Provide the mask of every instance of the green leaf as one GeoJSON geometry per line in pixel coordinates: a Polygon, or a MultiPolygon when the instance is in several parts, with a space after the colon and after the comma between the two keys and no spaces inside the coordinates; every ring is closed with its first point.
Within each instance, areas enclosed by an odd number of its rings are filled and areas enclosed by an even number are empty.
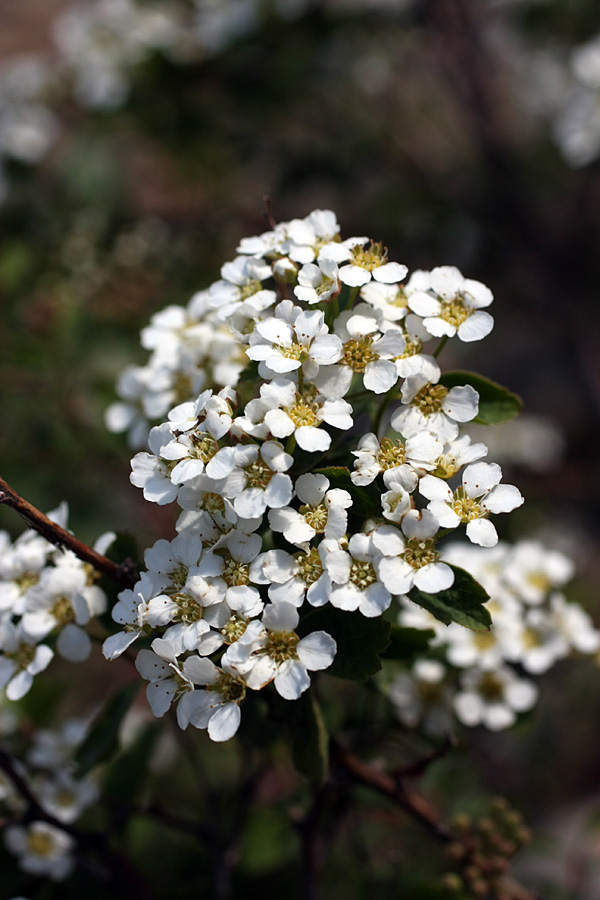
{"type": "Polygon", "coordinates": [[[390,643],[383,653],[381,654],[383,658],[393,660],[409,660],[413,657],[426,651],[432,638],[436,635],[432,629],[418,629],[391,624],[390,643]]]}
{"type": "Polygon", "coordinates": [[[488,631],[492,623],[489,613],[483,604],[489,600],[489,596],[481,585],[466,571],[456,566],[451,566],[455,576],[454,584],[446,590],[433,594],[423,592],[414,586],[408,595],[410,599],[425,609],[446,625],[454,621],[474,631],[488,631]]]}
{"type": "Polygon", "coordinates": [[[322,784],[327,777],[329,759],[328,754],[328,734],[322,717],[320,708],[311,691],[307,691],[295,702],[291,705],[291,714],[288,719],[288,728],[292,744],[292,755],[295,766],[300,772],[318,784],[322,784]]]}
{"type": "Polygon", "coordinates": [[[75,757],[77,768],[75,773],[76,777],[80,778],[87,774],[93,766],[108,759],[119,748],[118,735],[121,724],[141,686],[141,681],[137,679],[126,684],[114,694],[96,718],[87,737],[79,749],[75,757]]]}
{"type": "Polygon", "coordinates": [[[327,673],[343,679],[364,681],[381,669],[380,655],[389,644],[391,623],[380,618],[367,618],[359,612],[348,612],[328,605],[311,611],[301,621],[297,630],[301,637],[317,630],[324,630],[334,638],[337,644],[337,651],[332,666],[327,669],[327,673]]]}
{"type": "Polygon", "coordinates": [[[479,393],[479,412],[474,421],[486,425],[502,423],[511,420],[522,410],[523,404],[518,396],[496,383],[477,374],[469,372],[456,371],[443,374],[440,379],[440,383],[448,389],[457,386],[470,385],[479,393]]]}

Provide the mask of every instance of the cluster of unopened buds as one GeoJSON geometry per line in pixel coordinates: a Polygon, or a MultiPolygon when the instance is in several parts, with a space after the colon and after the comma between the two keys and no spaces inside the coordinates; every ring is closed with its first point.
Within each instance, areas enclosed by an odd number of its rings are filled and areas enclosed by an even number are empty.
{"type": "MultiPolygon", "coordinates": [[[[227,740],[237,731],[244,696],[272,682],[282,698],[297,699],[310,685],[310,673],[331,667],[337,642],[324,630],[310,628],[311,609],[328,606],[369,618],[380,617],[403,598],[440,594],[452,588],[456,570],[442,559],[437,539],[464,524],[470,542],[489,549],[499,540],[491,517],[514,510],[524,502],[516,486],[502,484],[500,466],[483,461],[488,450],[460,430],[481,414],[479,391],[457,372],[443,376],[436,357],[449,337],[471,342],[487,336],[493,325],[490,289],[448,265],[408,275],[407,267],[388,259],[385,247],[362,236],[341,240],[334,212],[317,210],[304,219],[278,224],[262,235],[242,240],[236,258],[222,267],[221,279],[193,297],[188,308],[168,307],[143,331],[143,344],[154,352],[149,365],[136,371],[138,405],[121,402],[110,411],[110,424],[139,433],[151,408],[164,410],[166,420],[149,431],[149,451],[133,456],[131,480],[150,502],[180,506],[174,540],[161,539],[145,553],[146,570],[133,589],[122,592],[112,615],[124,628],[104,641],[104,656],[113,660],[140,638],[154,637],[150,648],[140,650],[136,659],[154,714],[161,717],[176,700],[179,725],[206,728],[212,740],[227,740]]],[[[504,390],[485,381],[492,393],[504,390]]]]}

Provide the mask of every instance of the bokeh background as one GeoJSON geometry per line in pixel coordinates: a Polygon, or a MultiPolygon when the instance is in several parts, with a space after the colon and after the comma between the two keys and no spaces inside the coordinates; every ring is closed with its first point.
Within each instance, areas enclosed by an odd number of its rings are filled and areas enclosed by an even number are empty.
{"type": "MultiPolygon", "coordinates": [[[[575,557],[579,575],[570,593],[600,620],[600,460],[600,215],[600,23],[595,0],[278,0],[166,0],[150,3],[116,0],[2,0],[0,8],[0,474],[43,511],[69,501],[71,528],[89,543],[107,527],[136,532],[143,547],[172,532],[172,512],[147,504],[128,480],[130,451],[124,437],[107,432],[103,413],[115,397],[115,379],[127,363],[146,361],[138,335],[153,313],[170,303],[181,304],[216,279],[242,237],[265,230],[264,197],[269,196],[276,220],[302,217],[315,208],[335,209],[344,235],[368,234],[411,270],[449,263],[492,287],[496,328],[485,343],[445,350],[445,366],[475,369],[521,395],[526,408],[522,419],[485,434],[491,457],[506,466],[505,480],[519,485],[528,502],[511,520],[509,539],[534,535],[575,557]]],[[[471,747],[484,787],[509,795],[541,837],[521,862],[524,875],[559,899],[600,896],[600,764],[600,674],[583,664],[565,661],[541,679],[542,699],[534,717],[513,734],[474,736],[471,747]]],[[[460,795],[469,763],[442,762],[431,788],[452,782],[460,795]]],[[[0,526],[16,534],[21,527],[11,511],[0,508],[0,526]]]]}

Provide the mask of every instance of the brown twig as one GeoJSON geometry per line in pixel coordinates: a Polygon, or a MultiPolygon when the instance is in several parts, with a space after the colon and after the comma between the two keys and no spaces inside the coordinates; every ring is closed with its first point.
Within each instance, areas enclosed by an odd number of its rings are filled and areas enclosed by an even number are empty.
{"type": "Polygon", "coordinates": [[[402,780],[380,769],[370,766],[336,742],[332,741],[330,747],[331,760],[356,782],[363,784],[384,795],[397,804],[414,819],[422,825],[437,839],[445,843],[451,841],[454,837],[448,828],[440,821],[424,798],[409,789],[402,780]]]}
{"type": "Polygon", "coordinates": [[[101,555],[76,538],[66,530],[54,522],[21,496],[0,477],[0,504],[4,504],[12,508],[34,529],[48,541],[56,546],[69,549],[81,560],[93,566],[96,570],[115,582],[122,588],[132,588],[138,579],[138,573],[132,560],[126,559],[123,563],[118,564],[101,555]]]}

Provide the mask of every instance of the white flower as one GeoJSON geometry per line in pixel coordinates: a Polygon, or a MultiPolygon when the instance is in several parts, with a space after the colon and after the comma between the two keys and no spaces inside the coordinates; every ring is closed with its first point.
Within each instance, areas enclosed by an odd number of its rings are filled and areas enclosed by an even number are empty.
{"type": "Polygon", "coordinates": [[[284,451],[283,445],[276,441],[265,441],[260,447],[254,444],[236,447],[235,464],[236,469],[244,477],[233,501],[234,511],[243,518],[250,519],[262,516],[267,507],[278,508],[287,505],[292,498],[293,488],[291,478],[286,473],[293,463],[293,457],[284,451]]]}
{"type": "Polygon", "coordinates": [[[288,507],[269,511],[269,523],[273,531],[283,532],[285,538],[291,543],[301,546],[307,543],[317,534],[324,534],[326,538],[338,540],[345,536],[347,525],[347,510],[352,504],[351,496],[346,490],[337,489],[328,490],[330,482],[325,476],[316,474],[304,474],[297,479],[295,486],[295,492],[303,504],[298,511],[288,507]]]}
{"type": "Polygon", "coordinates": [[[298,263],[312,263],[322,247],[332,241],[339,232],[339,227],[335,213],[329,210],[314,210],[304,219],[293,219],[281,227],[286,236],[280,251],[298,263]]]}
{"type": "Polygon", "coordinates": [[[224,662],[222,668],[217,668],[213,662],[199,656],[193,656],[185,660],[183,668],[185,677],[195,684],[207,685],[205,690],[194,690],[185,694],[179,703],[177,712],[179,725],[183,730],[189,724],[202,729],[207,728],[209,737],[214,741],[221,742],[228,740],[237,732],[241,718],[240,705],[245,697],[246,683],[235,667],[224,662]]]}
{"type": "Polygon", "coordinates": [[[448,565],[439,561],[440,553],[435,548],[435,536],[439,528],[438,522],[428,510],[419,511],[413,508],[407,512],[402,519],[402,534],[391,526],[373,531],[373,541],[383,548],[382,537],[390,545],[379,564],[379,574],[382,582],[390,591],[397,595],[406,594],[414,586],[427,593],[437,593],[450,587],[454,581],[454,573],[448,565]]]}
{"type": "Polygon", "coordinates": [[[406,343],[403,333],[396,328],[389,328],[383,333],[380,328],[382,317],[366,304],[360,304],[352,310],[344,312],[335,320],[334,327],[335,333],[343,342],[343,354],[338,365],[329,366],[315,378],[315,383],[323,395],[333,399],[343,396],[349,390],[354,374],[362,374],[365,389],[378,393],[384,393],[397,382],[399,375],[397,367],[393,359],[404,352],[406,343]]]}
{"type": "Polygon", "coordinates": [[[512,485],[499,485],[502,475],[501,467],[494,463],[476,463],[465,468],[462,477],[462,486],[452,492],[446,482],[431,475],[424,476],[419,483],[419,491],[431,501],[428,508],[443,528],[455,528],[461,523],[467,523],[466,534],[472,542],[485,547],[494,547],[498,540],[496,529],[488,518],[490,513],[510,512],[522,504],[524,500],[518,489],[512,485]]]}
{"type": "Polygon", "coordinates": [[[529,540],[518,542],[511,551],[510,565],[506,565],[505,576],[508,583],[525,603],[538,606],[545,600],[552,589],[561,587],[573,577],[574,565],[570,559],[560,552],[548,549],[539,542],[529,540]]]}
{"type": "Polygon", "coordinates": [[[537,688],[532,682],[519,678],[509,667],[502,667],[492,671],[486,671],[471,669],[464,672],[461,677],[462,690],[458,692],[454,699],[454,708],[459,721],[470,727],[482,724],[490,730],[501,730],[512,726],[516,720],[516,714],[531,709],[537,700],[538,692],[537,688]]]}
{"type": "MultiPolygon", "coordinates": [[[[333,606],[348,611],[358,610],[367,617],[376,617],[388,608],[391,602],[391,591],[389,585],[385,585],[381,572],[383,553],[390,552],[389,540],[384,543],[384,537],[390,534],[383,528],[378,530],[378,541],[374,540],[374,535],[360,534],[353,534],[348,543],[348,553],[337,542],[325,538],[318,547],[322,563],[331,583],[328,600],[333,606]]],[[[396,542],[391,548],[392,553],[402,545],[396,542]]]]}
{"type": "Polygon", "coordinates": [[[354,462],[355,471],[350,474],[354,484],[362,486],[372,483],[380,472],[400,470],[403,475],[412,482],[412,490],[416,486],[419,475],[434,468],[442,450],[442,445],[431,432],[421,431],[413,434],[404,440],[392,440],[386,437],[379,441],[374,433],[367,433],[360,439],[357,451],[351,451],[356,458],[354,462]]]}
{"type": "Polygon", "coordinates": [[[143,649],[138,652],[135,663],[137,670],[149,683],[146,689],[146,695],[154,716],[159,718],[165,715],[170,707],[172,702],[186,692],[192,690],[192,685],[190,681],[184,674],[182,667],[178,662],[177,658],[185,648],[163,638],[156,638],[152,643],[152,650],[143,649]]]}
{"type": "Polygon", "coordinates": [[[43,821],[35,821],[27,826],[9,825],[4,832],[4,840],[9,850],[19,857],[19,865],[22,870],[38,877],[47,877],[54,881],[60,881],[68,877],[74,866],[72,852],[74,848],[74,839],[64,831],[43,821]]]}
{"type": "Polygon", "coordinates": [[[330,580],[324,569],[319,549],[313,546],[310,550],[292,555],[283,550],[271,550],[259,555],[252,565],[251,574],[252,581],[258,584],[267,584],[269,599],[273,602],[286,601],[299,608],[303,604],[305,597],[311,605],[318,606],[325,605],[329,600],[330,580]]]}
{"type": "Polygon", "coordinates": [[[60,629],[57,645],[58,652],[65,658],[73,662],[81,662],[88,658],[91,651],[91,640],[82,627],[88,624],[90,617],[90,609],[85,597],[87,575],[83,567],[76,568],[67,564],[44,570],[37,585],[28,594],[26,609],[21,621],[24,633],[37,642],[56,629],[60,629]]]}
{"type": "Polygon", "coordinates": [[[76,779],[63,769],[55,773],[47,780],[43,781],[38,792],[39,799],[43,808],[61,822],[68,823],[74,822],[86,808],[97,800],[99,792],[95,783],[88,778],[76,779]]]}
{"type": "Polygon", "coordinates": [[[589,654],[597,653],[600,647],[600,633],[594,626],[591,618],[588,613],[577,604],[568,602],[564,596],[556,592],[550,598],[550,610],[551,620],[554,626],[574,650],[580,653],[589,654]]]}
{"type": "Polygon", "coordinates": [[[492,304],[493,296],[489,288],[477,281],[470,279],[465,279],[457,268],[450,266],[435,267],[430,273],[422,273],[425,289],[411,293],[407,301],[412,311],[422,317],[425,328],[435,337],[452,336],[458,334],[459,339],[469,342],[483,339],[493,328],[493,318],[481,309],[492,304]]]}
{"type": "Polygon", "coordinates": [[[274,290],[263,289],[262,282],[270,278],[272,273],[270,265],[261,259],[239,255],[235,260],[224,264],[221,270],[222,279],[211,286],[209,290],[209,306],[216,310],[221,321],[226,319],[239,310],[252,317],[257,317],[276,302],[277,296],[274,290]]]}
{"type": "Polygon", "coordinates": [[[270,434],[278,438],[288,437],[293,434],[300,448],[311,452],[325,451],[331,446],[331,436],[324,430],[319,428],[322,422],[343,430],[351,428],[353,424],[351,405],[342,399],[331,400],[321,399],[320,394],[300,393],[293,382],[282,379],[276,379],[260,387],[260,399],[252,400],[245,406],[245,415],[234,420],[247,434],[261,438],[270,434]]]}
{"type": "Polygon", "coordinates": [[[246,351],[250,359],[261,361],[258,372],[263,377],[269,378],[292,372],[301,368],[308,379],[313,380],[318,375],[320,366],[326,366],[338,361],[342,354],[342,343],[339,337],[328,333],[328,329],[324,322],[324,314],[317,310],[304,312],[297,306],[290,310],[290,321],[275,317],[258,322],[250,339],[250,345],[246,351]]]}
{"type": "Polygon", "coordinates": [[[431,431],[443,442],[453,441],[458,435],[458,424],[473,420],[478,412],[479,394],[469,385],[447,389],[442,385],[429,382],[421,375],[407,377],[402,389],[402,404],[392,415],[391,426],[406,437],[419,431],[431,431]]]}
{"type": "Polygon", "coordinates": [[[447,672],[445,666],[437,660],[420,659],[414,664],[411,671],[398,673],[389,686],[388,693],[395,714],[402,723],[411,729],[420,726],[425,733],[434,737],[440,737],[450,732],[452,722],[451,709],[451,693],[449,685],[445,681],[447,672]]]}
{"type": "Polygon", "coordinates": [[[36,641],[24,633],[22,626],[20,622],[16,625],[7,620],[0,620],[0,687],[5,687],[6,697],[10,700],[19,700],[29,691],[33,683],[33,677],[46,669],[54,655],[53,651],[45,644],[37,645],[36,641]]]}
{"type": "Polygon", "coordinates": [[[273,680],[278,693],[286,699],[295,700],[310,686],[309,671],[324,670],[332,664],[336,649],[336,642],[325,631],[315,631],[300,640],[295,631],[299,621],[298,610],[291,604],[284,601],[267,606],[261,620],[251,621],[240,639],[229,647],[223,659],[243,671],[248,687],[258,691],[273,680]]]}
{"type": "Polygon", "coordinates": [[[166,423],[151,430],[148,441],[151,453],[141,452],[136,454],[131,461],[132,470],[130,481],[134,486],[143,488],[144,499],[163,505],[170,503],[177,497],[177,486],[171,480],[172,463],[161,458],[162,449],[174,439],[168,423],[166,423]]]}
{"type": "Polygon", "coordinates": [[[142,572],[140,578],[132,589],[126,589],[118,594],[118,601],[114,606],[111,613],[113,620],[125,626],[124,630],[109,636],[103,643],[102,650],[104,657],[109,660],[117,658],[143,633],[149,600],[156,595],[156,591],[153,579],[147,573],[142,572]]]}
{"type": "Polygon", "coordinates": [[[304,265],[297,274],[298,284],[294,289],[295,296],[300,300],[311,305],[328,301],[332,296],[336,296],[341,291],[341,284],[339,278],[339,272],[337,264],[334,260],[324,258],[319,260],[317,264],[309,263],[304,265]]]}
{"type": "Polygon", "coordinates": [[[357,287],[365,285],[373,279],[378,282],[389,284],[401,281],[406,275],[408,270],[406,266],[393,262],[387,262],[387,252],[381,244],[369,243],[369,237],[354,237],[339,243],[329,243],[323,246],[319,254],[319,259],[326,258],[339,262],[350,261],[340,268],[339,275],[341,281],[351,287],[357,287]]]}

